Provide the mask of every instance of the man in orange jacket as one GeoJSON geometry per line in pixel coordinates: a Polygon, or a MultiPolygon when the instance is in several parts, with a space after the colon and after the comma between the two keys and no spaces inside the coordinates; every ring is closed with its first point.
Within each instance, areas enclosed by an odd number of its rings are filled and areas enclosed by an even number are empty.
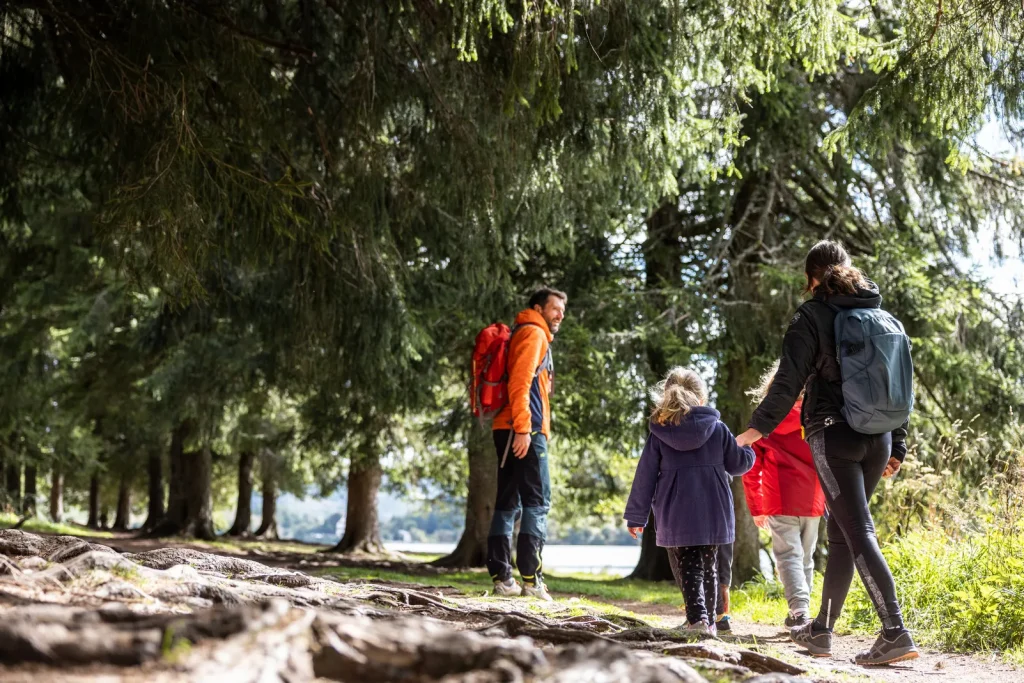
{"type": "Polygon", "coordinates": [[[567,297],[565,293],[544,287],[532,295],[526,309],[517,314],[508,350],[507,370],[509,402],[493,419],[493,434],[499,467],[496,505],[488,539],[488,569],[494,584],[494,594],[508,596],[525,595],[551,601],[542,579],[542,551],[546,536],[546,520],[550,505],[550,486],[547,457],[550,422],[549,399],[553,378],[550,344],[563,319],[567,297]],[[522,587],[512,578],[512,537],[515,520],[521,514],[522,519],[517,545],[516,563],[524,583],[522,587]]]}

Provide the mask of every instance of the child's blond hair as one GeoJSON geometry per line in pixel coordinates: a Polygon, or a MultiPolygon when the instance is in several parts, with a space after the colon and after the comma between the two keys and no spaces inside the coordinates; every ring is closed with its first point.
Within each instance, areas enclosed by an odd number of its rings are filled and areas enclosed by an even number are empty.
{"type": "MultiPolygon", "coordinates": [[[[752,400],[754,404],[760,404],[766,397],[768,393],[780,366],[780,361],[776,360],[773,364],[769,366],[761,377],[758,386],[749,389],[746,393],[752,400]]],[[[799,400],[803,399],[804,395],[802,390],[798,399],[799,400]]]]}
{"type": "Polygon", "coordinates": [[[705,383],[694,370],[674,366],[669,372],[665,379],[657,384],[649,393],[654,406],[652,420],[659,425],[678,425],[693,407],[704,405],[707,400],[707,389],[705,383]]]}

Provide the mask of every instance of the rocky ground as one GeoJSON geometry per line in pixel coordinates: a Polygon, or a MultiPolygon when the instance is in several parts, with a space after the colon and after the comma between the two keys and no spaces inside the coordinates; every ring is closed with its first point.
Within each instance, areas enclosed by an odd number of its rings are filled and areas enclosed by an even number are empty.
{"type": "MultiPolygon", "coordinates": [[[[71,536],[44,536],[3,529],[0,533],[0,681],[219,681],[382,681],[463,683],[532,682],[670,682],[701,683],[865,680],[862,671],[830,661],[816,661],[779,649],[779,632],[747,633],[742,630],[727,640],[696,641],[673,629],[656,628],[638,618],[604,615],[581,605],[561,602],[539,611],[523,600],[471,597],[416,585],[343,583],[239,557],[218,555],[187,548],[160,548],[124,553],[71,536]]],[[[948,672],[932,662],[920,668],[893,669],[899,680],[931,680],[948,672]]],[[[1004,666],[999,681],[1012,681],[1017,673],[1004,666]]],[[[974,671],[969,677],[981,682],[983,671],[974,671]]]]}

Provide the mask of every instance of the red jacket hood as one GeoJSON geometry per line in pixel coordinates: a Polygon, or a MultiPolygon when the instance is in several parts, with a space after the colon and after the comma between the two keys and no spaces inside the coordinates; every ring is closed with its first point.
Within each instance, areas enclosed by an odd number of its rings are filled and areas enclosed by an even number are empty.
{"type": "Polygon", "coordinates": [[[549,344],[553,339],[553,335],[550,331],[547,323],[541,314],[533,308],[525,309],[518,313],[515,319],[515,325],[531,324],[539,326],[544,332],[549,344]]]}

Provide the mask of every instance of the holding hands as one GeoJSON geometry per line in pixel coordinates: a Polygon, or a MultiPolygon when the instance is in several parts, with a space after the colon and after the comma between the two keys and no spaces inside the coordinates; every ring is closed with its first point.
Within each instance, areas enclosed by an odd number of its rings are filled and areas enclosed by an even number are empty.
{"type": "Polygon", "coordinates": [[[736,437],[736,442],[738,446],[743,447],[749,446],[763,438],[763,435],[758,431],[756,429],[750,428],[736,437]]]}

